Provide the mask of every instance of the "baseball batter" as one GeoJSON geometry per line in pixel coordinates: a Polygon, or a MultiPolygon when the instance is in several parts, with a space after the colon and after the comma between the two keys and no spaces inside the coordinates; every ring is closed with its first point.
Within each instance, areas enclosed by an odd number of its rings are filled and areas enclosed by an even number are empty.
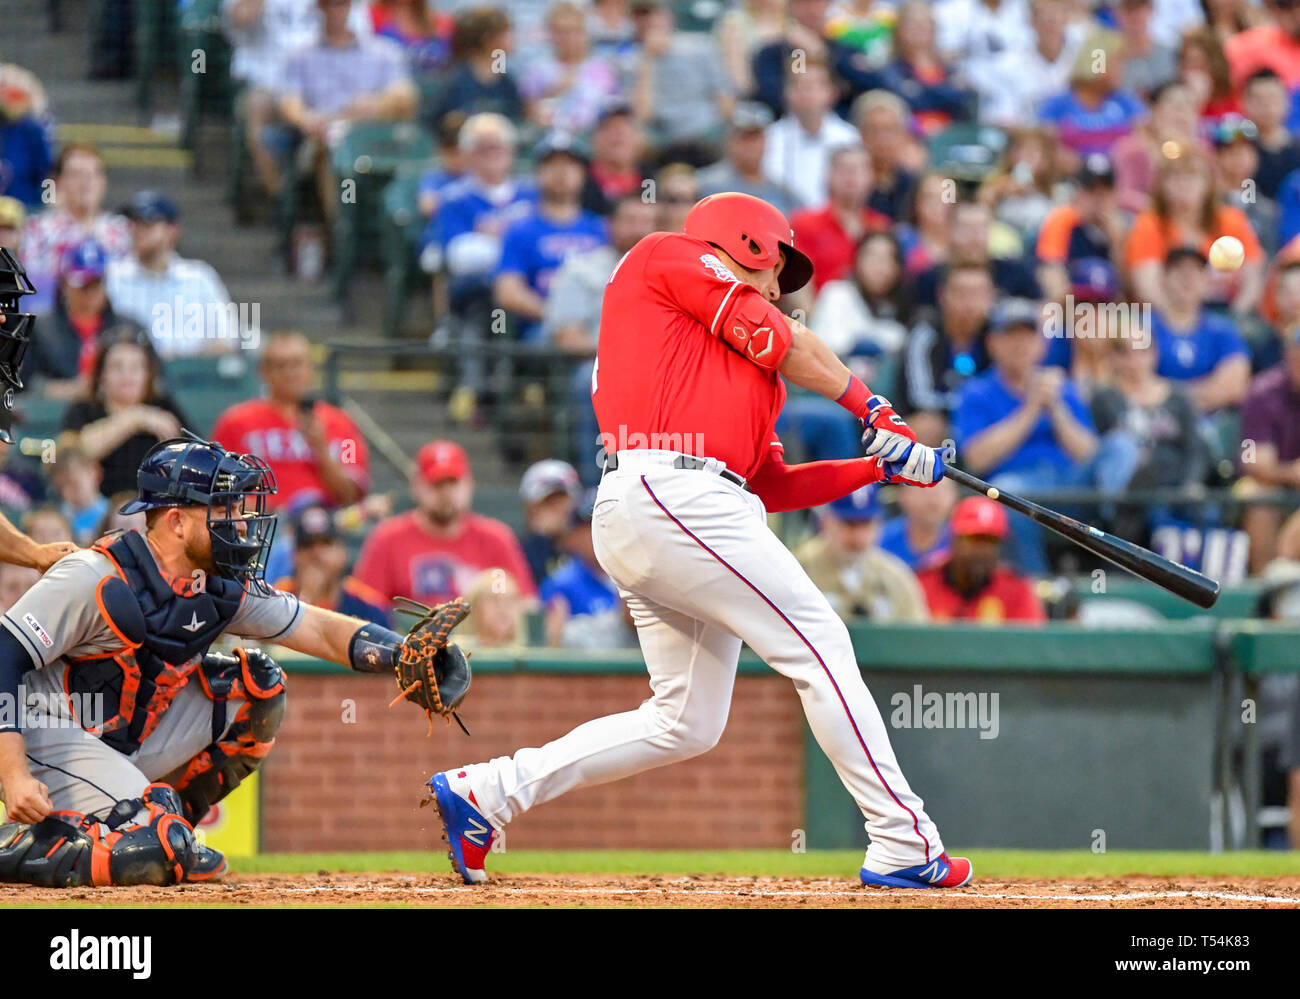
{"type": "Polygon", "coordinates": [[[435,775],[430,782],[448,839],[453,866],[468,884],[486,880],[485,858],[498,829],[526,810],[575,788],[600,784],[703,753],[716,744],[725,726],[742,641],[795,684],[814,735],[865,816],[870,842],[860,874],[863,883],[901,887],[958,887],[972,877],[968,859],[947,857],[939,832],[898,767],[881,716],[861,678],[847,628],[766,523],[765,513],[819,505],[877,480],[932,487],[944,474],[942,454],[922,445],[884,399],[872,394],[807,327],[780,314],[775,300],[805,285],[813,272],[781,212],[757,198],[729,192],[703,199],[689,212],[682,233],[655,233],[639,242],[617,265],[605,290],[592,394],[607,456],[592,519],[596,555],[631,609],[650,676],[652,696],[634,710],[591,721],[544,746],[435,775]],[[783,378],[836,401],[865,424],[865,458],[786,465],[773,429],[786,396],[783,378]]]}
{"type": "MultiPolygon", "coordinates": [[[[367,672],[394,671],[399,658],[412,670],[422,657],[388,628],[302,603],[295,595],[267,588],[262,577],[276,524],[265,503],[275,492],[274,476],[261,458],[230,453],[215,443],[189,437],[162,442],[143,460],[138,476],[140,495],[121,512],[145,512],[148,529],[106,536],[90,549],[62,557],[0,620],[0,790],[9,822],[0,827],[0,881],[62,886],[164,884],[220,878],[227,866],[221,853],[196,843],[192,826],[260,765],[273,744],[285,707],[285,683],[276,662],[257,649],[237,649],[233,655],[207,652],[222,633],[266,641],[367,672]]],[[[432,689],[437,709],[453,710],[469,685],[465,666],[461,685],[446,684],[439,701],[434,676],[410,676],[404,690],[432,689]]],[[[445,666],[450,659],[434,650],[425,662],[445,666]]]]}

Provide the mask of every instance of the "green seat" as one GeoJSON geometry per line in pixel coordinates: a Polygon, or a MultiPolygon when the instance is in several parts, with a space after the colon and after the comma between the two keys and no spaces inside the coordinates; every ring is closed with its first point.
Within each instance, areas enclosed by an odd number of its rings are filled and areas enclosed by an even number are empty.
{"type": "Polygon", "coordinates": [[[376,176],[391,177],[400,165],[415,160],[426,160],[434,154],[430,138],[415,121],[390,122],[384,121],[367,121],[354,124],[332,153],[334,169],[340,178],[353,176],[362,177],[376,176]]]}
{"type": "Polygon", "coordinates": [[[364,122],[354,125],[332,153],[332,163],[343,195],[335,220],[335,297],[341,301],[346,299],[353,272],[363,256],[362,247],[377,248],[380,234],[380,215],[383,190],[402,164],[423,163],[433,157],[433,146],[429,137],[417,123],[410,121],[396,122],[364,122]]]}
{"type": "Polygon", "coordinates": [[[134,17],[136,90],[135,95],[137,106],[146,110],[152,109],[155,78],[159,70],[164,69],[170,73],[175,66],[174,56],[177,50],[178,34],[178,4],[173,0],[135,0],[133,9],[134,17]]]}
{"type": "Polygon", "coordinates": [[[34,440],[51,440],[57,438],[61,425],[64,412],[69,404],[67,400],[49,399],[40,394],[38,390],[30,390],[17,398],[15,407],[19,418],[15,420],[14,437],[21,442],[24,437],[34,440]]]}
{"type": "Polygon", "coordinates": [[[230,73],[232,49],[222,30],[220,0],[193,0],[181,14],[178,45],[176,54],[180,86],[180,104],[182,119],[181,146],[192,151],[199,123],[207,115],[224,122],[230,121],[233,113],[235,86],[230,73]],[[196,59],[202,59],[202,66],[196,66],[196,59]]]}
{"type": "Polygon", "coordinates": [[[219,415],[232,405],[259,396],[260,384],[256,371],[255,358],[253,351],[241,351],[232,355],[215,358],[176,358],[165,363],[165,382],[190,422],[190,429],[200,434],[208,434],[219,415]]]}
{"type": "Polygon", "coordinates": [[[381,238],[386,290],[383,330],[386,337],[392,338],[400,335],[409,295],[416,280],[421,273],[416,263],[419,242],[426,223],[419,211],[418,200],[419,181],[422,174],[436,165],[436,161],[402,164],[382,193],[381,238]]]}
{"type": "Polygon", "coordinates": [[[1218,619],[1253,618],[1257,603],[1264,586],[1260,580],[1254,580],[1225,588],[1215,606],[1209,610],[1204,610],[1150,583],[1115,572],[1107,574],[1104,590],[1097,592],[1097,584],[1093,579],[1085,577],[1074,580],[1071,585],[1075,595],[1082,602],[1099,599],[1119,599],[1130,600],[1150,608],[1168,619],[1177,620],[1206,616],[1218,619]]]}
{"type": "Polygon", "coordinates": [[[870,383],[873,391],[877,394],[892,399],[896,394],[896,387],[901,371],[901,358],[899,353],[885,353],[878,358],[875,371],[870,383]]]}
{"type": "Polygon", "coordinates": [[[1007,144],[1007,135],[999,129],[974,123],[953,124],[930,139],[930,156],[934,169],[954,179],[966,181],[981,181],[997,165],[1007,144]]]}
{"type": "Polygon", "coordinates": [[[710,32],[717,20],[727,5],[718,0],[674,0],[670,5],[674,13],[677,29],[686,32],[710,32]]]}

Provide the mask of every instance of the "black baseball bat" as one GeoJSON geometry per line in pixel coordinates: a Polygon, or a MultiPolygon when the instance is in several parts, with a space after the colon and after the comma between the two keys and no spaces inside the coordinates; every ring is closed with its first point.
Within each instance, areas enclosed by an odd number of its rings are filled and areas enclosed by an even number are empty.
{"type": "Polygon", "coordinates": [[[1100,557],[1207,610],[1217,602],[1221,587],[1217,581],[1140,546],[1058,512],[999,489],[963,470],[946,465],[944,476],[1016,511],[1100,557]]]}

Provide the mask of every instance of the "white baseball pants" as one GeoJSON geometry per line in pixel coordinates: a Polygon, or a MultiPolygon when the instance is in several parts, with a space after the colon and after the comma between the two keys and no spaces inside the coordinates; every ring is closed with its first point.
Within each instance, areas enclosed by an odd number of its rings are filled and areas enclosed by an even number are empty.
{"type": "Polygon", "coordinates": [[[649,673],[653,695],[635,710],[596,719],[547,744],[466,768],[468,785],[485,817],[500,827],[524,811],[573,789],[604,783],[705,752],[717,743],[725,727],[742,640],[776,671],[793,680],[814,735],[865,816],[870,842],[865,863],[881,872],[929,862],[944,850],[937,830],[897,765],[881,715],[862,679],[846,627],[792,555],[768,527],[761,499],[709,470],[672,469],[673,451],[622,451],[617,470],[606,472],[598,489],[593,521],[595,554],[630,606],[649,673]]]}

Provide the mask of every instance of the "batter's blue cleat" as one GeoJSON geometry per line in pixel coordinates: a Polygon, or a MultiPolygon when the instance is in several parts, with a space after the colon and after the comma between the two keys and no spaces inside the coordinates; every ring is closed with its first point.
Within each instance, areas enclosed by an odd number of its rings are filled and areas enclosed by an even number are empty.
{"type": "Polygon", "coordinates": [[[949,858],[946,852],[928,863],[896,870],[886,874],[877,873],[862,867],[859,878],[864,885],[905,888],[959,888],[965,886],[971,879],[973,872],[971,862],[965,858],[949,858]]]}
{"type": "Polygon", "coordinates": [[[485,865],[486,856],[498,832],[479,811],[472,791],[468,786],[466,770],[438,773],[428,782],[433,791],[433,799],[440,816],[443,828],[443,835],[449,846],[448,854],[454,870],[460,875],[466,884],[479,884],[488,880],[485,865]]]}

